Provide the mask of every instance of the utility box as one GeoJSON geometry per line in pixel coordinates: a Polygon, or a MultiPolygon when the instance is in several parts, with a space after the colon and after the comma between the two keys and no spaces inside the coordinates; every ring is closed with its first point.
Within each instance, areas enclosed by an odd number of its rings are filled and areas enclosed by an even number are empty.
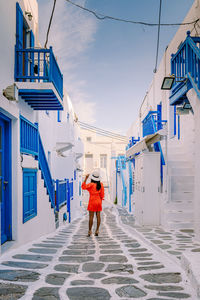
{"type": "Polygon", "coordinates": [[[135,216],[136,222],[140,225],[160,225],[160,152],[145,152],[135,157],[135,216]]]}

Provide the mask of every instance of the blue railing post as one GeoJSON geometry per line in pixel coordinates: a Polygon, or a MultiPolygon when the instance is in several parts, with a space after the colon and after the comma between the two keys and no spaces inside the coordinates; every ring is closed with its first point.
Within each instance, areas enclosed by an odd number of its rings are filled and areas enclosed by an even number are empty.
{"type": "Polygon", "coordinates": [[[163,129],[162,128],[162,105],[158,104],[160,105],[157,105],[157,130],[163,129]]]}
{"type": "Polygon", "coordinates": [[[60,197],[59,181],[57,178],[56,183],[56,211],[59,211],[60,197]]]}
{"type": "Polygon", "coordinates": [[[67,210],[69,218],[69,224],[71,221],[71,212],[70,197],[70,184],[68,178],[67,181],[67,210]]]}
{"type": "Polygon", "coordinates": [[[49,71],[49,81],[52,81],[53,75],[53,53],[51,45],[49,49],[50,53],[50,57],[49,55],[50,62],[49,71]]]}

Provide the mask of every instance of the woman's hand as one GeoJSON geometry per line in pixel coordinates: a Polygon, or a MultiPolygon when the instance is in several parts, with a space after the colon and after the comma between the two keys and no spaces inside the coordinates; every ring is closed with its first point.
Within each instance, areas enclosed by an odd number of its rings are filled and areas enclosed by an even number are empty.
{"type": "Polygon", "coordinates": [[[84,183],[85,182],[86,182],[89,176],[89,175],[88,173],[85,177],[84,183]]]}

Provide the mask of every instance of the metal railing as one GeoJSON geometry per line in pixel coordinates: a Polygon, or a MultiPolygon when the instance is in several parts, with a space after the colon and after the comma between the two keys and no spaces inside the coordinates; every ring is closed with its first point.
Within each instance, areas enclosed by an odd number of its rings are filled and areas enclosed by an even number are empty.
{"type": "MultiPolygon", "coordinates": [[[[167,121],[166,120],[162,120],[161,108],[161,104],[157,106],[157,111],[150,111],[147,116],[146,116],[142,122],[143,126],[143,137],[145,137],[147,135],[153,134],[163,128],[163,125],[167,123],[167,121]]],[[[165,165],[165,161],[162,149],[161,144],[160,142],[156,142],[154,145],[154,148],[156,152],[160,152],[161,160],[161,183],[163,183],[163,166],[165,165]]]]}
{"type": "Polygon", "coordinates": [[[54,208],[55,206],[55,189],[54,184],[49,167],[46,157],[44,149],[42,143],[40,135],[39,136],[39,154],[38,156],[39,166],[41,170],[45,185],[46,186],[50,201],[51,201],[51,207],[54,208]]]}
{"type": "Polygon", "coordinates": [[[38,126],[32,123],[26,119],[22,116],[20,116],[20,152],[22,153],[31,154],[35,156],[39,155],[38,154],[38,126]]]}
{"type": "Polygon", "coordinates": [[[51,46],[50,49],[39,49],[35,48],[21,49],[17,49],[15,46],[15,81],[32,82],[52,82],[54,85],[61,99],[63,99],[63,76],[58,65],[51,46]]]}
{"type": "Polygon", "coordinates": [[[173,86],[172,93],[176,91],[178,87],[185,83],[188,77],[190,79],[191,83],[197,86],[198,90],[200,90],[200,37],[191,37],[190,35],[190,31],[187,32],[187,37],[180,47],[176,54],[172,54],[171,63],[171,72],[175,77],[175,81],[173,86]]]}
{"type": "Polygon", "coordinates": [[[58,180],[57,178],[56,183],[56,210],[59,211],[60,207],[65,204],[67,203],[67,179],[62,180],[58,180]]]}
{"type": "Polygon", "coordinates": [[[122,207],[126,206],[127,202],[127,189],[124,176],[123,170],[127,169],[126,168],[126,162],[125,157],[121,156],[118,156],[117,163],[117,167],[118,165],[119,172],[121,176],[122,184],[123,187],[122,192],[122,207]]]}

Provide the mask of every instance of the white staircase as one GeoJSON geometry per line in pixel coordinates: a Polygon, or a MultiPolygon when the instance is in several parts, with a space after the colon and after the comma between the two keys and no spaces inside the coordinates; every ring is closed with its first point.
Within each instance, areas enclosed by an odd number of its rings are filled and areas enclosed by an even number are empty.
{"type": "Polygon", "coordinates": [[[183,149],[179,146],[174,147],[172,143],[169,143],[168,164],[168,200],[165,204],[164,215],[164,224],[166,228],[171,229],[184,229],[193,228],[194,216],[194,209],[193,205],[194,193],[194,166],[193,159],[192,155],[188,155],[183,153],[183,149]]]}

